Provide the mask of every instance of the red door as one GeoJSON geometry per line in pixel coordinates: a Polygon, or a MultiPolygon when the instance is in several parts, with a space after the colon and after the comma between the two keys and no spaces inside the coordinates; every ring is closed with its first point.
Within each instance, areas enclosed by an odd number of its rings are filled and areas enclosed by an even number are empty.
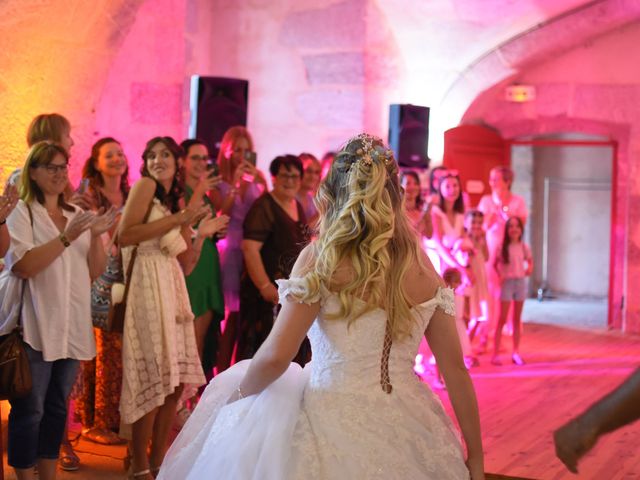
{"type": "Polygon", "coordinates": [[[463,189],[469,196],[471,206],[476,206],[482,195],[490,192],[488,184],[489,172],[494,166],[510,164],[506,149],[506,143],[497,131],[488,127],[479,125],[463,125],[447,130],[444,135],[444,150],[443,165],[450,169],[458,171],[461,178],[463,189]]]}

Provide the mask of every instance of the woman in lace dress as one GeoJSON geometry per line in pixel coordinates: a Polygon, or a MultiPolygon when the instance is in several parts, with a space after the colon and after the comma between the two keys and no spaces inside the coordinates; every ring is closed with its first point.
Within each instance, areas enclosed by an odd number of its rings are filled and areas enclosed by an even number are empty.
{"type": "Polygon", "coordinates": [[[319,237],[302,252],[288,280],[279,280],[281,311],[271,333],[252,360],[239,363],[210,382],[198,406],[169,451],[158,479],[345,479],[484,479],[479,419],[473,386],[464,366],[454,322],[452,290],[445,289],[418,242],[403,208],[397,166],[391,152],[377,138],[362,134],[350,140],[338,154],[316,197],[320,216],[319,237]],[[412,373],[413,359],[422,335],[426,335],[442,371],[466,443],[466,463],[456,431],[436,396],[412,373]],[[313,360],[303,369],[290,363],[307,333],[312,344],[313,360]]]}
{"type": "Polygon", "coordinates": [[[131,276],[123,336],[123,373],[120,409],[122,423],[131,426],[132,477],[139,480],[151,480],[163,459],[178,400],[185,384],[202,385],[205,381],[197,350],[192,313],[184,276],[192,271],[198,260],[204,239],[212,235],[222,226],[220,217],[213,218],[208,208],[195,205],[180,210],[182,190],[178,172],[184,155],[182,150],[171,137],[155,137],[147,143],[143,156],[142,177],[132,188],[126,203],[120,225],[119,240],[123,250],[123,270],[127,271],[133,247],[137,245],[137,254],[131,276]],[[191,240],[191,226],[200,220],[195,237],[191,240]],[[149,458],[146,453],[150,441],[151,445],[149,458]]]}

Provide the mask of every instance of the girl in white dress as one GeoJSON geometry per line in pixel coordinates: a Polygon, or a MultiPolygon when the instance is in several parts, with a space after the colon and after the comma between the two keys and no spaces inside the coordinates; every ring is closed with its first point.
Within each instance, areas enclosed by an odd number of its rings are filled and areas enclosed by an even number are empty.
{"type": "Polygon", "coordinates": [[[453,316],[453,292],[445,287],[425,255],[403,209],[397,164],[379,139],[365,134],[352,138],[337,155],[316,199],[320,216],[319,237],[300,254],[289,280],[278,281],[282,308],[270,334],[252,360],[242,361],[212,380],[197,407],[165,458],[158,479],[403,479],[484,479],[479,419],[473,387],[463,362],[453,316]],[[412,373],[413,359],[423,334],[427,338],[441,368],[466,446],[466,462],[456,431],[435,394],[412,373]],[[303,369],[291,362],[306,334],[312,343],[313,361],[303,369]]]}

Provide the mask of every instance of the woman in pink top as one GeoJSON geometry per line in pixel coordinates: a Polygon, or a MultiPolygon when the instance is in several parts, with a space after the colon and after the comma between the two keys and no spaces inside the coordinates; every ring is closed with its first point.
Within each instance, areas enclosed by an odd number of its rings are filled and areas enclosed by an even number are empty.
{"type": "Polygon", "coordinates": [[[533,260],[529,246],[522,241],[524,226],[522,220],[518,217],[511,217],[507,221],[502,244],[494,254],[495,259],[493,265],[500,283],[500,315],[494,338],[494,353],[491,363],[495,365],[501,365],[499,354],[502,333],[502,329],[506,323],[510,306],[513,301],[513,345],[512,362],[517,365],[523,365],[524,362],[519,353],[521,315],[526,293],[526,278],[532,274],[533,260]]]}

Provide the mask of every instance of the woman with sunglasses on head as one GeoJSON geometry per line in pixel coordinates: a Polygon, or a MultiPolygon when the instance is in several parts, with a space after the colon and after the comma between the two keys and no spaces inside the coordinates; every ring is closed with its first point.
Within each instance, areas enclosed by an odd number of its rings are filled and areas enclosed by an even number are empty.
{"type": "MultiPolygon", "coordinates": [[[[91,360],[96,355],[90,312],[90,280],[97,278],[106,267],[106,257],[100,236],[112,226],[115,219],[115,208],[98,215],[83,210],[65,201],[64,192],[68,184],[68,152],[59,145],[49,142],[36,142],[29,152],[20,179],[20,201],[7,220],[11,237],[11,246],[6,257],[8,270],[15,276],[26,280],[22,302],[21,318],[25,345],[30,365],[33,387],[31,393],[25,398],[12,400],[9,421],[9,464],[14,467],[18,480],[34,479],[36,464],[40,479],[49,480],[56,478],[56,465],[66,425],[68,396],[75,381],[79,360],[91,360]]],[[[7,334],[14,326],[3,324],[0,334],[7,334]]]]}

